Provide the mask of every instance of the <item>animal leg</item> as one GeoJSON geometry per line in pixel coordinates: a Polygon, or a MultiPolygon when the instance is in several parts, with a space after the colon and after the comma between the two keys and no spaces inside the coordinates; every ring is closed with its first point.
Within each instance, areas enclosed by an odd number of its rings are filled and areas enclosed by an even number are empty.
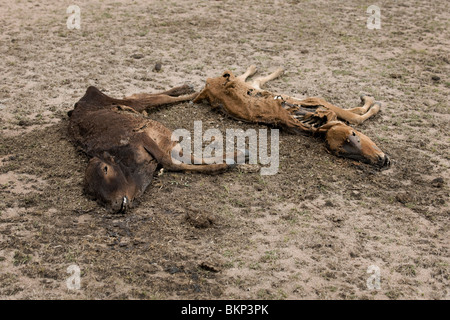
{"type": "Polygon", "coordinates": [[[377,101],[375,101],[371,106],[369,110],[364,115],[360,115],[358,119],[360,120],[359,124],[362,123],[371,117],[375,115],[380,111],[381,107],[381,103],[377,101]]]}
{"type": "Polygon", "coordinates": [[[257,72],[257,67],[254,65],[250,65],[252,66],[248,67],[245,73],[237,77],[239,79],[245,82],[247,78],[253,75],[257,72]]]}
{"type": "MultiPolygon", "coordinates": [[[[171,156],[167,154],[162,157],[158,162],[165,168],[170,171],[186,171],[202,173],[210,174],[214,174],[221,173],[226,171],[235,164],[234,159],[230,164],[226,163],[210,164],[205,164],[204,160],[202,160],[202,164],[196,164],[174,163],[172,160],[171,156]]],[[[194,159],[191,160],[194,161],[194,159]]]]}
{"type": "Polygon", "coordinates": [[[197,93],[192,93],[192,94],[181,96],[174,96],[163,94],[158,94],[154,95],[150,94],[140,94],[134,95],[123,100],[122,103],[130,105],[134,109],[139,112],[141,112],[147,109],[176,103],[179,102],[183,102],[187,101],[192,100],[199,94],[197,93]]]}
{"type": "Polygon", "coordinates": [[[163,94],[171,96],[176,97],[184,95],[187,95],[195,92],[194,88],[192,85],[187,84],[177,87],[175,87],[167,91],[161,93],[159,94],[163,94]]]}
{"type": "Polygon", "coordinates": [[[157,143],[146,134],[143,134],[142,139],[143,137],[144,146],[145,150],[149,153],[166,169],[170,171],[187,171],[203,173],[210,174],[215,174],[224,172],[230,168],[231,166],[225,163],[219,164],[202,164],[196,165],[181,163],[177,163],[173,162],[170,152],[165,152],[159,147],[157,143]]]}
{"type": "Polygon", "coordinates": [[[204,161],[208,160],[209,164],[214,163],[219,163],[224,162],[230,165],[233,165],[239,162],[239,158],[245,159],[243,157],[248,160],[248,155],[247,151],[241,152],[243,151],[235,151],[237,152],[225,153],[224,153],[222,157],[215,157],[198,159],[197,157],[191,156],[191,163],[200,163],[200,161],[202,165],[207,165],[208,163],[204,161]]]}
{"type": "MultiPolygon", "coordinates": [[[[232,164],[236,163],[240,160],[243,159],[247,160],[249,156],[249,151],[247,150],[241,151],[239,150],[235,152],[225,153],[224,152],[223,156],[219,156],[207,158],[199,158],[193,155],[190,155],[190,163],[194,164],[199,164],[206,165],[216,163],[222,163],[224,162],[228,164],[232,164]]],[[[178,153],[178,154],[182,153],[182,149],[180,145],[181,144],[177,144],[173,147],[172,151],[178,153]]]]}
{"type": "Polygon", "coordinates": [[[380,111],[381,107],[381,103],[379,102],[373,102],[375,103],[371,104],[370,108],[366,113],[362,114],[357,114],[351,111],[352,110],[342,109],[338,112],[336,112],[338,118],[345,120],[352,124],[358,125],[361,124],[371,117],[375,115],[380,111]]]}
{"type": "Polygon", "coordinates": [[[375,99],[371,96],[365,95],[361,95],[360,99],[363,104],[363,106],[350,109],[346,109],[349,111],[359,115],[364,115],[374,103],[375,101],[375,99]]]}
{"type": "Polygon", "coordinates": [[[261,90],[261,87],[265,85],[265,83],[274,79],[280,76],[284,71],[285,70],[281,67],[276,70],[276,71],[269,75],[264,77],[259,77],[254,80],[251,84],[254,88],[261,90]]]}
{"type": "Polygon", "coordinates": [[[379,112],[381,105],[379,102],[375,102],[365,114],[359,115],[351,111],[351,109],[343,109],[332,104],[320,98],[311,97],[300,101],[301,106],[322,106],[329,110],[333,111],[339,119],[349,122],[351,124],[357,125],[361,124],[369,118],[379,112]]]}
{"type": "MultiPolygon", "coordinates": [[[[103,93],[97,88],[92,86],[88,87],[85,94],[75,105],[75,109],[79,103],[85,103],[94,104],[98,107],[110,107],[113,105],[118,106],[119,109],[123,110],[132,111],[129,109],[134,109],[135,111],[140,113],[150,108],[170,104],[192,100],[199,94],[195,92],[187,95],[177,96],[175,95],[191,92],[194,90],[189,86],[186,85],[174,88],[163,93],[151,94],[143,93],[137,94],[121,99],[112,98],[103,93]]],[[[73,112],[70,110],[69,115],[73,112]]]]}
{"type": "MultiPolygon", "coordinates": [[[[148,105],[149,107],[160,106],[173,103],[180,102],[188,101],[193,99],[199,94],[197,93],[192,93],[192,94],[181,96],[171,96],[162,94],[154,97],[148,101],[148,105]]],[[[145,104],[145,99],[143,101],[145,104]]]]}

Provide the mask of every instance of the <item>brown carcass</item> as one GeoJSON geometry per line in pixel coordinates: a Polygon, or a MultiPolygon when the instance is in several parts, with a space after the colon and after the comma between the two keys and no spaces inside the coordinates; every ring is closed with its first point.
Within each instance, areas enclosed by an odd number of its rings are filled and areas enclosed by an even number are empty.
{"type": "Polygon", "coordinates": [[[319,134],[324,136],[328,150],[336,155],[362,161],[380,167],[386,167],[390,165],[390,159],[370,138],[359,132],[348,124],[358,125],[379,112],[381,104],[375,101],[373,97],[367,95],[361,96],[363,106],[351,109],[342,109],[320,98],[312,97],[304,99],[299,99],[281,94],[277,94],[261,89],[265,83],[278,77],[283,73],[282,67],[266,77],[259,77],[250,82],[246,82],[247,78],[253,75],[257,70],[253,64],[241,76],[236,76],[230,71],[226,71],[219,77],[207,79],[204,89],[200,93],[194,100],[196,103],[206,99],[213,108],[218,108],[232,117],[243,121],[273,125],[294,133],[304,133],[319,134]]]}
{"type": "Polygon", "coordinates": [[[173,151],[180,151],[180,157],[182,150],[177,142],[172,140],[172,132],[160,123],[144,116],[142,112],[150,108],[189,100],[193,99],[196,95],[190,86],[184,85],[165,92],[154,94],[137,94],[121,99],[117,99],[107,96],[94,87],[89,87],[84,95],[75,105],[74,109],[69,112],[69,135],[73,141],[90,159],[85,172],[85,192],[106,206],[107,210],[111,212],[125,212],[146,189],[151,182],[155,171],[160,166],[170,171],[189,171],[213,174],[224,172],[233,165],[233,160],[237,153],[225,154],[223,163],[206,164],[203,160],[195,161],[193,155],[190,163],[200,164],[189,164],[173,157],[173,151]]]}

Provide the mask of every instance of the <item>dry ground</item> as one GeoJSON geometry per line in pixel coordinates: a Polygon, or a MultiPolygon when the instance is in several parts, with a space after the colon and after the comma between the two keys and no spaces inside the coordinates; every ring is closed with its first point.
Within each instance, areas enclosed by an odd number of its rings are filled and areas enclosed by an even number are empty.
{"type": "MultiPolygon", "coordinates": [[[[429,1],[275,1],[47,1],[0,1],[0,195],[0,297],[4,299],[330,299],[449,299],[449,121],[450,67],[449,2],[445,0],[429,1]],[[385,104],[381,113],[358,128],[391,155],[393,167],[381,172],[328,154],[321,139],[280,133],[280,165],[278,175],[265,176],[238,168],[219,176],[172,173],[157,176],[137,207],[125,215],[111,215],[83,195],[81,182],[87,159],[67,141],[67,112],[91,84],[116,97],[138,92],[154,92],[188,82],[200,91],[206,78],[219,75],[227,68],[239,73],[252,63],[263,73],[284,65],[286,74],[268,85],[270,90],[298,96],[321,96],[340,106],[355,107],[361,92],[370,93],[385,104]],[[66,286],[67,268],[74,263],[81,268],[81,290],[69,291],[66,286]],[[68,30],[66,8],[73,3],[81,6],[81,30],[68,30]],[[381,8],[381,30],[368,30],[366,7],[374,4],[381,8]],[[380,267],[381,289],[369,290],[366,284],[370,264],[380,267]],[[161,72],[152,71],[157,61],[163,63],[161,72]]],[[[192,129],[194,120],[203,120],[204,128],[265,128],[232,120],[202,104],[185,103],[154,111],[148,115],[170,127],[192,129]]]]}

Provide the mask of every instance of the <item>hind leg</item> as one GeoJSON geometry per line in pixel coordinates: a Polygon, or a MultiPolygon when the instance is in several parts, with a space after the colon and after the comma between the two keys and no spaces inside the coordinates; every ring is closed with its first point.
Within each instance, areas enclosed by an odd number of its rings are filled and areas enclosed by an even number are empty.
{"type": "Polygon", "coordinates": [[[277,78],[284,72],[284,69],[281,67],[276,70],[276,71],[269,75],[264,77],[260,77],[254,80],[251,84],[254,88],[261,90],[261,87],[265,85],[267,82],[277,78]]]}
{"type": "Polygon", "coordinates": [[[198,93],[192,93],[188,95],[179,96],[175,96],[164,94],[148,94],[142,93],[140,94],[135,94],[122,100],[118,100],[123,104],[127,105],[139,112],[155,107],[157,107],[172,104],[179,102],[183,102],[192,100],[197,97],[198,93]]]}
{"type": "Polygon", "coordinates": [[[371,117],[375,115],[380,111],[381,107],[381,102],[377,101],[375,101],[371,106],[369,110],[363,115],[360,116],[363,118],[361,118],[363,122],[365,121],[371,117]]]}
{"type": "Polygon", "coordinates": [[[195,92],[194,88],[192,85],[187,84],[177,87],[175,87],[167,91],[161,93],[159,94],[163,94],[175,97],[191,94],[195,92]]]}
{"type": "Polygon", "coordinates": [[[365,95],[361,95],[360,98],[363,105],[362,107],[358,107],[350,109],[346,109],[349,111],[354,113],[358,115],[363,115],[368,112],[369,108],[375,103],[375,99],[371,96],[365,95]]]}
{"type": "Polygon", "coordinates": [[[376,101],[375,100],[372,96],[364,95],[360,97],[363,105],[364,106],[351,109],[346,109],[346,111],[349,111],[355,114],[357,116],[354,116],[350,122],[356,124],[360,124],[362,123],[379,112],[381,108],[381,103],[376,101]]]}
{"type": "Polygon", "coordinates": [[[171,171],[187,171],[203,173],[210,174],[214,174],[221,173],[226,171],[230,168],[234,166],[234,162],[229,161],[230,164],[225,163],[213,164],[186,164],[172,157],[172,145],[161,148],[156,141],[151,138],[147,133],[142,133],[141,137],[143,146],[146,151],[157,160],[157,162],[163,166],[166,170],[171,171]],[[169,149],[165,148],[169,146],[169,149]]]}
{"type": "Polygon", "coordinates": [[[191,94],[195,92],[192,86],[190,85],[185,84],[185,85],[172,88],[172,89],[163,92],[157,93],[137,93],[130,96],[123,98],[126,99],[139,100],[150,99],[160,95],[163,95],[173,97],[179,97],[179,96],[191,94]]]}
{"type": "Polygon", "coordinates": [[[329,110],[333,111],[340,120],[346,121],[352,124],[358,125],[362,123],[371,117],[379,112],[381,105],[379,102],[375,102],[371,105],[367,106],[371,99],[365,99],[365,105],[359,108],[349,109],[343,109],[332,104],[328,102],[321,98],[312,97],[300,101],[301,106],[322,106],[329,110]],[[356,112],[364,112],[367,107],[368,111],[363,114],[357,114],[356,112]],[[356,109],[358,111],[353,112],[356,109]]]}
{"type": "Polygon", "coordinates": [[[214,164],[226,163],[232,165],[248,159],[249,155],[248,149],[243,151],[239,150],[235,152],[224,153],[222,156],[218,156],[206,158],[199,158],[192,154],[190,155],[183,155],[183,150],[180,144],[176,143],[172,149],[171,153],[178,155],[173,159],[177,163],[187,162],[191,164],[199,164],[203,165],[214,164]]]}
{"type": "Polygon", "coordinates": [[[341,111],[340,112],[336,112],[338,116],[340,119],[345,120],[352,124],[358,125],[361,124],[371,117],[375,115],[380,111],[381,107],[381,103],[379,102],[374,102],[371,106],[369,110],[365,113],[361,115],[357,114],[346,109],[341,109],[341,111]]]}

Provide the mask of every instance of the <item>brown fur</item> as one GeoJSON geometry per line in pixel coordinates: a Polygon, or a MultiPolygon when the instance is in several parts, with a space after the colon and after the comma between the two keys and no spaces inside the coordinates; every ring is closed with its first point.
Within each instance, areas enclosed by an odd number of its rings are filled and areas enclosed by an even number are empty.
{"type": "Polygon", "coordinates": [[[283,69],[279,69],[268,76],[258,78],[251,82],[246,82],[246,78],[256,73],[256,67],[251,65],[243,75],[237,77],[230,71],[225,71],[221,77],[207,79],[205,87],[193,101],[198,102],[206,99],[213,108],[219,108],[232,117],[244,121],[269,124],[277,126],[294,133],[319,133],[324,134],[328,149],[334,154],[359,160],[379,166],[389,166],[389,158],[367,137],[339,120],[343,120],[352,124],[359,124],[380,111],[380,104],[375,102],[371,96],[361,96],[364,106],[352,109],[342,109],[329,103],[322,99],[313,97],[304,99],[299,99],[284,95],[278,95],[260,88],[267,82],[274,79],[282,74],[283,69]]]}
{"type": "MultiPolygon", "coordinates": [[[[110,211],[119,212],[124,212],[136,198],[142,194],[150,183],[158,165],[173,171],[193,171],[211,174],[223,172],[231,167],[225,163],[192,165],[172,162],[171,150],[178,147],[176,142],[171,141],[171,131],[158,122],[144,117],[141,112],[149,108],[184,101],[190,100],[196,96],[188,86],[183,86],[158,94],[139,94],[121,99],[115,99],[107,96],[94,87],[89,87],[84,95],[75,105],[74,110],[70,112],[69,134],[74,143],[78,146],[91,158],[85,174],[85,188],[86,192],[107,206],[110,211]],[[187,93],[191,95],[180,96],[187,93]]],[[[224,154],[224,158],[234,156],[224,154]]]]}

